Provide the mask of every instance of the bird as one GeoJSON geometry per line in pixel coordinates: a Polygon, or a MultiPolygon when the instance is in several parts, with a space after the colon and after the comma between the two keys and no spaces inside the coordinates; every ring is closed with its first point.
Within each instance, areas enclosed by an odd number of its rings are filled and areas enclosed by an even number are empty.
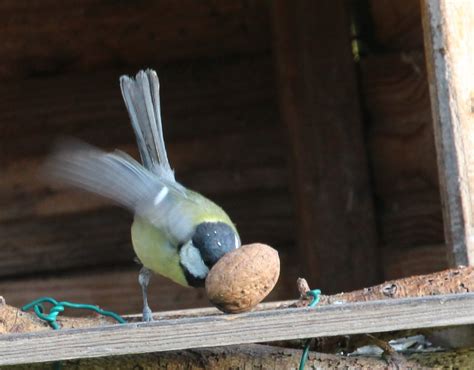
{"type": "Polygon", "coordinates": [[[131,228],[131,240],[136,257],[142,266],[138,278],[143,298],[143,321],[153,321],[153,315],[148,303],[147,289],[152,275],[159,274],[183,286],[192,287],[202,287],[211,268],[227,253],[240,247],[241,241],[236,227],[226,212],[218,205],[201,194],[185,187],[177,181],[168,159],[163,132],[160,102],[160,83],[156,72],[151,69],[139,71],[134,78],[126,75],[120,77],[121,92],[137,142],[141,163],[122,151],[107,152],[77,140],[61,140],[46,162],[43,169],[48,179],[98,194],[131,211],[134,216],[131,228]]]}

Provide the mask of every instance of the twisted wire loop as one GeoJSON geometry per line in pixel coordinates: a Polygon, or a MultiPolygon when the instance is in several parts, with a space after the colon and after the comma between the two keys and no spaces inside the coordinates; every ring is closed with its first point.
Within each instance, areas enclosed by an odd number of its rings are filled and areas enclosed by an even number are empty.
{"type": "MultiPolygon", "coordinates": [[[[307,361],[311,342],[312,338],[306,340],[299,367],[299,370],[304,370],[305,365],[307,361]]],[[[307,292],[306,294],[308,297],[312,297],[312,300],[308,307],[311,308],[315,307],[318,304],[320,300],[321,291],[319,289],[315,289],[307,292]]]]}
{"type": "Polygon", "coordinates": [[[64,308],[80,309],[84,309],[93,311],[101,315],[113,318],[118,322],[122,324],[127,322],[121,316],[113,312],[104,310],[95,305],[75,303],[64,301],[59,302],[53,298],[49,297],[43,297],[26,304],[20,309],[25,312],[32,308],[39,319],[47,322],[55,330],[61,329],[56,320],[58,315],[66,309],[64,308]],[[48,313],[46,313],[43,303],[47,303],[53,305],[48,313]]]}

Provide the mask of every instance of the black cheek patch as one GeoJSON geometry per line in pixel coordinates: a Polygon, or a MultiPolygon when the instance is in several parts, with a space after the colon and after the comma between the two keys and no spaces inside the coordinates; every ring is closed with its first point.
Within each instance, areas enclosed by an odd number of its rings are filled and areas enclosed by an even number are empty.
{"type": "Polygon", "coordinates": [[[199,288],[204,287],[205,283],[205,279],[199,278],[192,275],[186,268],[186,267],[181,264],[180,263],[181,269],[182,269],[185,276],[185,278],[189,286],[196,288],[199,288]]]}
{"type": "Polygon", "coordinates": [[[210,268],[225,254],[235,249],[235,244],[236,232],[228,225],[221,222],[205,222],[197,225],[192,241],[194,246],[199,249],[202,258],[205,264],[210,268]]]}

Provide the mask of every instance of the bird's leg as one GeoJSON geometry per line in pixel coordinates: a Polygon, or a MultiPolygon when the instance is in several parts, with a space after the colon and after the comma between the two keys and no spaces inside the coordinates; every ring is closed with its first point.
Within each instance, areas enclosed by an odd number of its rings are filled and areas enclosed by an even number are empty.
{"type": "Polygon", "coordinates": [[[143,314],[142,319],[144,322],[148,322],[153,321],[152,312],[148,304],[147,295],[147,289],[151,276],[151,271],[145,267],[143,266],[140,271],[139,274],[139,283],[141,287],[142,291],[143,299],[143,314]]]}

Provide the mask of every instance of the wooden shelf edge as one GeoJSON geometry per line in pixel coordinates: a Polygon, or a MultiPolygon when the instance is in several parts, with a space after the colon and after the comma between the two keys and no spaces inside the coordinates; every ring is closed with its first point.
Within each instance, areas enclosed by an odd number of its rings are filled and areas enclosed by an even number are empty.
{"type": "MultiPolygon", "coordinates": [[[[75,329],[24,334],[16,334],[0,336],[0,365],[6,365],[54,361],[167,351],[294,339],[392,331],[410,329],[474,324],[474,293],[466,293],[412,298],[392,299],[378,301],[328,305],[315,308],[295,308],[273,309],[234,315],[219,315],[164,319],[150,323],[132,323],[83,329],[75,329]]],[[[274,302],[272,306],[285,304],[283,302],[274,302]]]]}

